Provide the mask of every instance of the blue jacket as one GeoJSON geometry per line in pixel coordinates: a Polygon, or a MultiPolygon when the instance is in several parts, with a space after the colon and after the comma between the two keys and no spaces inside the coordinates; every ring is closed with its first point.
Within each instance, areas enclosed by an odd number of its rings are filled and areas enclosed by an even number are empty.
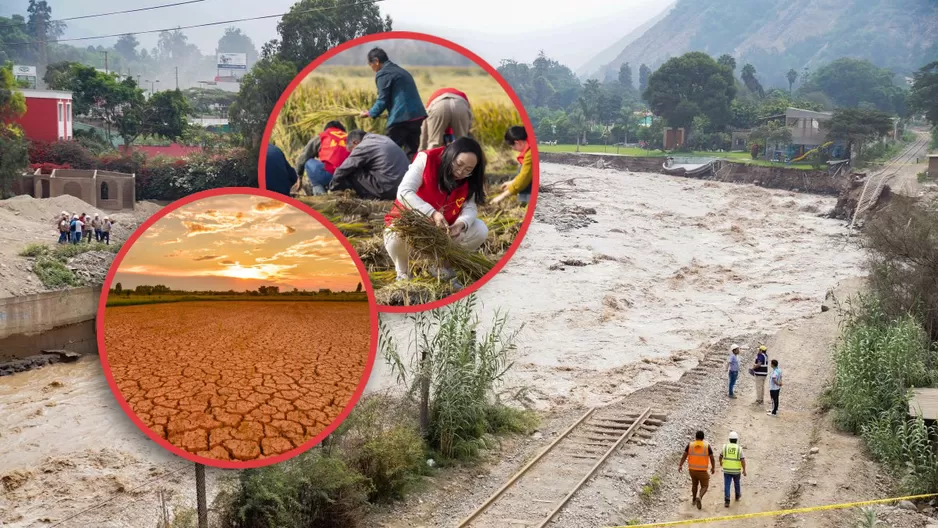
{"type": "Polygon", "coordinates": [[[388,112],[387,128],[409,121],[427,117],[425,107],[412,76],[406,70],[388,60],[376,74],[375,78],[378,94],[378,99],[368,113],[373,118],[378,118],[386,109],[388,112]]]}
{"type": "Polygon", "coordinates": [[[269,144],[266,159],[266,188],[274,192],[289,196],[291,187],[296,184],[298,177],[296,172],[292,165],[288,162],[283,152],[273,144],[269,144]]]}

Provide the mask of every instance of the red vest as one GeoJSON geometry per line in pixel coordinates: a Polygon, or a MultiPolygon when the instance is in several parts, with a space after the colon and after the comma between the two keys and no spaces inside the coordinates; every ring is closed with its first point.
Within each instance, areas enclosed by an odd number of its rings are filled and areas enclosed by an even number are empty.
{"type": "Polygon", "coordinates": [[[324,165],[327,172],[334,174],[335,169],[341,165],[349,155],[349,153],[346,148],[346,132],[336,128],[328,128],[319,135],[321,142],[319,152],[319,159],[324,165]]]}
{"type": "MultiPolygon", "coordinates": [[[[446,147],[439,147],[425,152],[427,156],[427,162],[423,174],[422,182],[415,194],[429,204],[437,211],[441,212],[448,223],[452,225],[460,214],[469,194],[468,180],[464,180],[452,193],[447,193],[440,188],[438,177],[443,152],[446,147]]],[[[385,225],[389,227],[405,207],[400,201],[396,200],[391,210],[385,217],[385,225]]]]}
{"type": "MultiPolygon", "coordinates": [[[[436,99],[444,94],[453,94],[458,96],[464,99],[468,102],[468,98],[465,93],[460,91],[453,88],[441,88],[436,91],[431,95],[426,107],[429,107],[434,101],[436,99]]],[[[448,134],[452,134],[453,132],[452,128],[448,128],[445,133],[448,134]]]]}
{"type": "Polygon", "coordinates": [[[521,153],[517,158],[516,158],[519,163],[519,164],[523,165],[524,159],[525,156],[530,149],[530,148],[529,144],[521,153]]]}

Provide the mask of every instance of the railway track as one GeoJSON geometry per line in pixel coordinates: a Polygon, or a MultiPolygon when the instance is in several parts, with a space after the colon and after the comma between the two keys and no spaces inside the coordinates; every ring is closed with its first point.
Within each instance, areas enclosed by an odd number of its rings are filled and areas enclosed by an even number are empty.
{"type": "Polygon", "coordinates": [[[679,380],[658,382],[625,398],[625,402],[597,408],[590,408],[510,478],[495,492],[457,524],[457,528],[472,527],[521,527],[542,528],[549,525],[575,495],[597,472],[615,452],[652,443],[656,432],[665,424],[672,409],[712,388],[714,379],[722,379],[728,353],[720,349],[707,354],[694,369],[685,372],[679,380]],[[643,408],[628,402],[642,402],[643,408]]]}
{"type": "Polygon", "coordinates": [[[885,185],[902,170],[903,166],[916,157],[928,144],[928,137],[923,135],[896,157],[889,161],[883,168],[867,177],[849,227],[853,228],[857,219],[876,204],[885,185]]]}

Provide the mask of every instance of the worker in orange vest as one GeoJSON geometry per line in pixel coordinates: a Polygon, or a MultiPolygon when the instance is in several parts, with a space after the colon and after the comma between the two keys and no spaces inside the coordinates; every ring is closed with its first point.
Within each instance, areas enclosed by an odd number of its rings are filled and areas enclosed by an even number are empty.
{"type": "Polygon", "coordinates": [[[708,489],[710,475],[715,473],[715,461],[712,448],[704,439],[704,431],[697,431],[695,441],[688,444],[679,464],[679,472],[683,471],[683,466],[686,460],[692,481],[692,501],[698,509],[702,508],[702,499],[708,489]],[[699,497],[697,493],[699,485],[700,490],[699,497]],[[709,473],[707,472],[709,463],[709,473]]]}
{"type": "Polygon", "coordinates": [[[428,116],[422,124],[419,150],[424,151],[447,145],[457,138],[467,136],[471,128],[473,117],[467,94],[454,88],[441,88],[431,95],[426,107],[428,116]]]}
{"type": "Polygon", "coordinates": [[[320,195],[325,193],[336,170],[349,155],[346,145],[347,137],[347,132],[344,126],[338,121],[329,121],[321,133],[308,142],[296,163],[296,171],[299,176],[300,188],[304,189],[308,195],[320,195]],[[304,171],[307,177],[305,183],[303,179],[304,171]]]}

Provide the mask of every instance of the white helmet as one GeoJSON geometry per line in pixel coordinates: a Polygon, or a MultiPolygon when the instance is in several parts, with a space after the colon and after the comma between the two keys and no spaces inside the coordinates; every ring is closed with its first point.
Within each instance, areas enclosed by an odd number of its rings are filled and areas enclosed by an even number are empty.
{"type": "Polygon", "coordinates": [[[740,348],[739,345],[735,344],[732,344],[730,348],[730,350],[731,352],[740,348]]]}
{"type": "Polygon", "coordinates": [[[728,436],[729,440],[738,440],[739,438],[738,434],[734,431],[731,431],[728,436]]]}

